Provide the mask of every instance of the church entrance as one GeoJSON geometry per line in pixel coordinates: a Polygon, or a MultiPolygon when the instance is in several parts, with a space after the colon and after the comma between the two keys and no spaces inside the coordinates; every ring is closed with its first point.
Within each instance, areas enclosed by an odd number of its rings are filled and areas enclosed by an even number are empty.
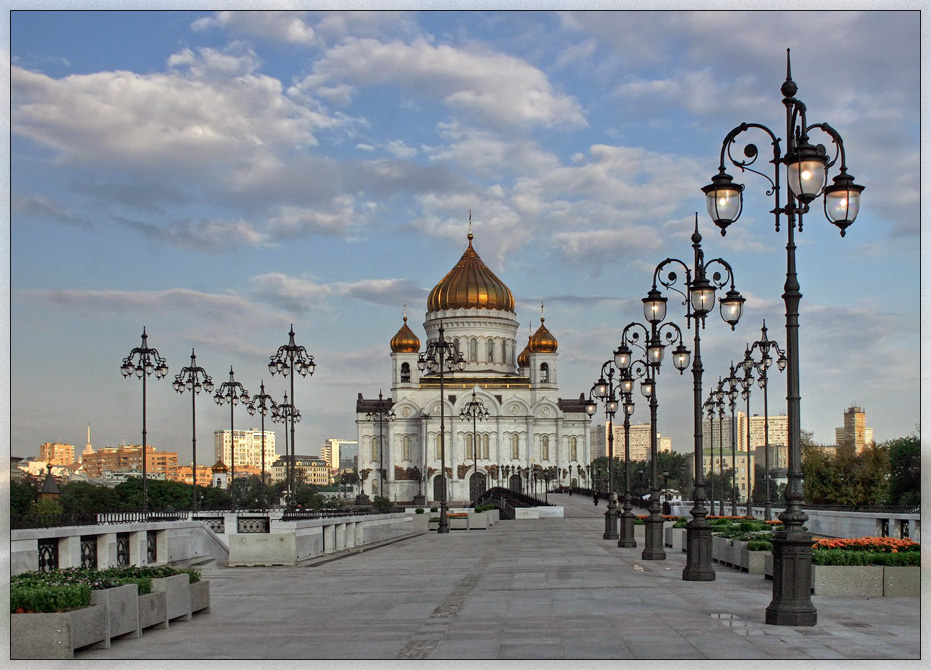
{"type": "Polygon", "coordinates": [[[444,476],[440,475],[435,478],[433,482],[433,501],[440,501],[447,500],[445,494],[446,488],[445,486],[446,480],[444,476]]]}
{"type": "Polygon", "coordinates": [[[521,483],[521,479],[520,475],[515,475],[510,476],[509,483],[509,489],[515,492],[520,493],[522,488],[521,483]]]}
{"type": "Polygon", "coordinates": [[[475,501],[486,489],[486,475],[483,473],[473,473],[470,478],[469,484],[470,496],[470,501],[475,501]]]}

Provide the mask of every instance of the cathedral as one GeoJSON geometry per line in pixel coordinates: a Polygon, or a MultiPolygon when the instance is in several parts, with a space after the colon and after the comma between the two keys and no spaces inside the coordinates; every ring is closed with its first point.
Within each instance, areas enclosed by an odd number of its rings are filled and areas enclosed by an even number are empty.
{"type": "Polygon", "coordinates": [[[585,467],[590,461],[589,418],[584,409],[585,398],[559,398],[557,341],[544,324],[544,316],[523,349],[518,349],[518,324],[514,297],[506,285],[487,267],[474,249],[471,223],[467,247],[457,264],[429,293],[424,325],[428,349],[439,341],[441,328],[444,342],[454,344],[463,360],[451,370],[444,368],[442,381],[439,370],[421,362],[421,341],[403,318],[403,324],[390,341],[391,376],[390,397],[364,398],[360,392],[356,406],[361,490],[370,497],[383,496],[393,501],[427,503],[441,500],[444,485],[448,484],[448,501],[465,503],[492,486],[505,486],[525,493],[544,492],[544,486],[572,485],[587,486],[585,467]]]}

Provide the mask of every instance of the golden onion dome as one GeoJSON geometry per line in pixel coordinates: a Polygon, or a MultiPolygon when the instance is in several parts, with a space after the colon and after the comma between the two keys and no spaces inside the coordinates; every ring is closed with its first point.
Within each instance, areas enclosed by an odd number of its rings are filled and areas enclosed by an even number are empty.
{"type": "Polygon", "coordinates": [[[530,343],[528,343],[518,357],[517,362],[519,368],[529,368],[530,343]]]}
{"type": "Polygon", "coordinates": [[[558,347],[558,342],[549,330],[545,327],[544,323],[545,319],[541,317],[541,323],[538,329],[531,337],[528,346],[531,353],[555,353],[558,347]]]}
{"type": "Polygon", "coordinates": [[[403,316],[404,323],[397,333],[393,336],[390,342],[391,351],[395,353],[417,353],[420,349],[420,340],[412,330],[407,326],[407,317],[403,316]]]}
{"type": "Polygon", "coordinates": [[[454,267],[431,291],[428,297],[427,308],[429,312],[451,309],[481,309],[514,311],[515,303],[512,293],[508,288],[484,263],[475,251],[472,245],[473,236],[471,231],[468,235],[469,244],[459,261],[454,267]]]}

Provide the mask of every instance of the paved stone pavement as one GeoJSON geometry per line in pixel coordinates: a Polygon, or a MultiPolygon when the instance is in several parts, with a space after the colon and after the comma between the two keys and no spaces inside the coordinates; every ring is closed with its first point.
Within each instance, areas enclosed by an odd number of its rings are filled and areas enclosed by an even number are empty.
{"type": "Polygon", "coordinates": [[[204,577],[211,580],[212,609],[164,630],[148,629],[142,639],[116,640],[110,649],[81,652],[78,659],[680,659],[920,659],[919,598],[812,598],[818,612],[818,625],[798,628],[766,625],[764,612],[772,597],[772,581],[717,565],[715,582],[682,582],[685,553],[668,550],[666,561],[641,561],[642,546],[625,550],[602,538],[604,501],[596,508],[588,498],[551,494],[550,501],[565,506],[565,519],[502,521],[489,530],[425,534],[316,565],[267,568],[205,567],[204,577]]]}

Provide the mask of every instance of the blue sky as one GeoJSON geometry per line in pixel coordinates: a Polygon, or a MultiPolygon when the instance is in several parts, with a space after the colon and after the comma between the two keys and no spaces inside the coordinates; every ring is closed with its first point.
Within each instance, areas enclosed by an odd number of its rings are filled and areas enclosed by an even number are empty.
{"type": "MultiPolygon", "coordinates": [[[[390,385],[389,340],[400,326],[406,301],[410,324],[422,340],[426,293],[462,255],[471,211],[477,252],[515,294],[523,339],[545,303],[547,326],[559,340],[561,396],[586,394],[628,322],[639,319],[654,267],[668,256],[689,260],[693,216],[697,210],[707,258],[722,256],[734,266],[737,287],[747,299],[744,317],[734,333],[715,315],[702,335],[706,390],[768,323],[770,336],[784,344],[785,232],[775,233],[765,179],[729,170],[748,190],[743,214],[722,239],[707,216],[701,189],[715,173],[726,132],[743,121],[763,123],[784,136],[785,48],[792,48],[792,74],[812,122],[828,122],[844,137],[850,173],[866,188],[859,217],[844,239],[819,211],[808,216],[797,243],[801,291],[802,427],[829,443],[847,405],[860,404],[878,441],[914,433],[919,417],[920,144],[920,19],[917,12],[448,12],[396,13],[13,12],[10,18],[11,110],[11,451],[32,456],[45,440],[83,444],[90,423],[95,447],[140,442],[141,383],[120,376],[120,360],[139,344],[143,326],[170,366],[169,378],[148,384],[148,442],[190,459],[191,400],[170,387],[192,349],[218,385],[231,368],[252,394],[262,382],[280,400],[287,381],[267,374],[268,357],[286,342],[290,323],[318,364],[315,376],[297,380],[298,453],[317,454],[325,437],[355,438],[355,395],[375,396],[390,385]]],[[[659,378],[659,429],[681,452],[691,449],[691,377],[667,368],[659,378]]],[[[199,462],[209,462],[213,430],[228,427],[229,413],[201,394],[197,412],[199,462]]],[[[770,412],[784,412],[784,376],[771,382],[770,412]]],[[[259,424],[244,411],[236,410],[236,428],[259,424]]],[[[649,418],[642,401],[633,420],[649,418]]],[[[684,309],[669,312],[684,327],[684,309]]],[[[751,411],[763,412],[758,392],[751,411]]]]}

